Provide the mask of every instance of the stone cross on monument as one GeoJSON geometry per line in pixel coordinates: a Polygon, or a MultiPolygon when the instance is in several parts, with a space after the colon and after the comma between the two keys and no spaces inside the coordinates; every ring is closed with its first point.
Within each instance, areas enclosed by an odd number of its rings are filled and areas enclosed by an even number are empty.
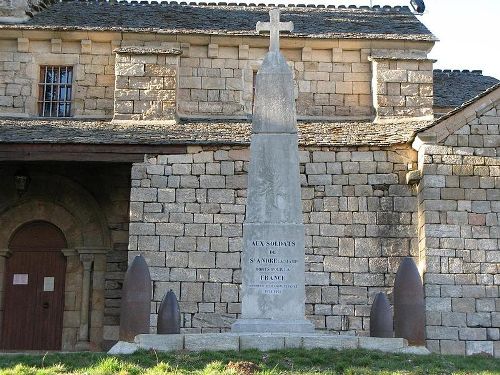
{"type": "Polygon", "coordinates": [[[305,264],[304,231],[299,173],[298,144],[293,77],[292,73],[279,49],[279,30],[293,30],[293,24],[279,22],[279,9],[270,10],[271,23],[257,23],[257,31],[269,30],[271,34],[270,48],[257,74],[248,178],[246,215],[243,227],[242,282],[241,294],[242,308],[241,316],[232,326],[232,332],[291,333],[310,332],[314,330],[313,324],[305,319],[305,264]]]}
{"type": "Polygon", "coordinates": [[[274,52],[280,52],[279,37],[280,31],[293,31],[293,22],[280,22],[280,13],[279,9],[273,9],[269,12],[270,16],[270,22],[264,22],[258,21],[256,25],[256,32],[270,31],[270,44],[269,51],[274,52]]]}

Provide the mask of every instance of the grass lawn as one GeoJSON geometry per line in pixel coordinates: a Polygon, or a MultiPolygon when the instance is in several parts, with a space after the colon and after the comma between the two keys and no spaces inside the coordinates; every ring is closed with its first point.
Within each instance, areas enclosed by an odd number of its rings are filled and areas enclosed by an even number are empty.
{"type": "Polygon", "coordinates": [[[374,351],[358,350],[349,350],[339,351],[322,349],[308,350],[295,349],[291,350],[272,351],[265,353],[253,350],[238,352],[215,352],[193,353],[184,352],[172,353],[157,353],[153,351],[145,351],[127,356],[111,356],[104,353],[85,353],[34,355],[0,355],[0,375],[15,374],[29,375],[34,374],[87,374],[91,375],[132,374],[140,374],[155,375],[159,374],[240,375],[260,374],[264,375],[291,374],[370,374],[500,374],[500,359],[476,356],[472,357],[430,355],[424,356],[389,354],[374,351]]]}

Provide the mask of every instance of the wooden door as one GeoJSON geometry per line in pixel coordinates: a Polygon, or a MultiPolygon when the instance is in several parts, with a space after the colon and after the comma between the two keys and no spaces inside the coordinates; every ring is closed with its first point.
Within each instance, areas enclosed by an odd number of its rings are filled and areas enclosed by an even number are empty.
{"type": "Polygon", "coordinates": [[[5,304],[4,317],[2,325],[2,348],[8,350],[61,350],[63,310],[64,306],[64,291],[66,260],[60,249],[66,248],[66,242],[64,236],[58,228],[47,222],[38,221],[26,224],[15,233],[10,242],[9,248],[12,252],[6,263],[5,294],[5,304]]]}

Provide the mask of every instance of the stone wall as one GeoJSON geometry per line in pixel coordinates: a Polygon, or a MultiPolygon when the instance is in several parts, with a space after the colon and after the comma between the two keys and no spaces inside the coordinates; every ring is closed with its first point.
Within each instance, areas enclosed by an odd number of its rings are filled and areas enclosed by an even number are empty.
{"type": "MultiPolygon", "coordinates": [[[[408,59],[409,51],[400,46],[393,45],[394,50],[384,50],[386,56],[383,60],[370,58],[377,51],[370,48],[370,43],[344,43],[333,40],[315,48],[307,45],[301,48],[283,48],[282,52],[294,73],[297,113],[298,117],[321,118],[350,117],[356,118],[373,116],[374,104],[379,116],[410,117],[415,116],[419,117],[432,115],[432,61],[425,59],[425,51],[420,51],[419,59],[408,59]]],[[[179,83],[179,114],[188,115],[246,116],[252,112],[254,81],[254,77],[267,50],[244,45],[237,47],[219,47],[216,43],[205,46],[186,46],[181,63],[179,83]]]]}
{"type": "Polygon", "coordinates": [[[428,348],[433,351],[451,354],[474,354],[485,353],[500,357],[500,296],[499,292],[500,278],[500,225],[500,161],[498,157],[500,148],[500,103],[488,104],[462,127],[444,140],[444,145],[423,145],[419,151],[419,169],[424,173],[419,188],[419,233],[421,258],[425,260],[425,280],[428,348]]]}
{"type": "MultiPolygon", "coordinates": [[[[339,333],[367,335],[369,327],[369,309],[375,293],[382,290],[390,293],[395,273],[402,256],[417,255],[416,202],[415,192],[405,182],[407,164],[415,161],[417,155],[407,146],[385,148],[307,148],[300,151],[303,207],[306,232],[306,313],[317,328],[339,333]]],[[[169,289],[174,290],[180,302],[183,332],[216,332],[227,330],[240,311],[239,285],[241,281],[240,254],[242,247],[242,225],[245,213],[248,155],[248,148],[234,147],[191,147],[186,155],[161,155],[133,165],[130,211],[129,261],[138,253],[142,253],[150,266],[154,288],[151,324],[154,330],[157,310],[161,300],[169,289]]]]}
{"type": "Polygon", "coordinates": [[[176,81],[179,50],[168,50],[140,49],[118,49],[116,60],[115,71],[116,76],[115,89],[114,120],[143,120],[174,119],[176,112],[176,81]]]}
{"type": "MultiPolygon", "coordinates": [[[[368,57],[370,50],[361,48],[345,50],[338,47],[338,41],[330,41],[330,48],[313,49],[309,47],[282,50],[293,72],[296,85],[297,111],[298,116],[328,117],[343,116],[369,117],[372,113],[370,81],[371,73],[368,57]]],[[[210,44],[206,46],[190,46],[182,56],[179,83],[179,114],[187,115],[247,116],[252,113],[254,86],[254,77],[268,48],[243,45],[231,47],[210,44]]]]}
{"type": "Polygon", "coordinates": [[[27,31],[23,37],[0,40],[0,115],[23,115],[38,116],[38,110],[40,65],[73,66],[72,115],[76,116],[97,117],[103,117],[112,116],[115,79],[114,74],[115,57],[112,51],[113,47],[111,42],[99,42],[88,39],[74,40],[74,37],[69,40],[63,40],[54,33],[42,31],[27,31]]]}
{"type": "MultiPolygon", "coordinates": [[[[267,50],[266,38],[250,38],[243,40],[230,37],[184,36],[102,32],[65,32],[8,30],[3,33],[0,42],[0,115],[38,115],[39,78],[41,65],[53,65],[72,66],[74,70],[72,116],[81,117],[114,117],[114,98],[119,106],[116,118],[137,117],[132,102],[136,102],[139,113],[148,112],[147,119],[170,118],[172,114],[173,86],[177,87],[176,110],[179,116],[200,117],[246,118],[252,114],[254,77],[267,50]],[[139,47],[145,49],[178,49],[182,51],[176,76],[177,83],[169,78],[161,93],[168,96],[159,109],[158,92],[153,96],[148,87],[157,87],[153,80],[145,84],[146,73],[133,78],[132,88],[121,70],[115,78],[115,48],[139,47]]],[[[374,115],[373,103],[392,110],[383,114],[399,116],[419,116],[429,113],[429,104],[432,94],[432,73],[430,82],[426,74],[433,68],[431,63],[418,63],[418,69],[399,55],[418,49],[420,56],[425,56],[433,43],[418,42],[333,40],[299,40],[283,38],[282,50],[294,73],[298,118],[332,119],[337,118],[367,119],[374,115]],[[381,99],[373,98],[372,90],[374,75],[369,57],[382,48],[392,61],[386,64],[381,62],[376,70],[377,77],[394,65],[398,74],[406,78],[387,83],[387,89],[375,92],[381,99]]],[[[147,57],[143,64],[164,65],[163,57],[155,53],[147,57]]],[[[141,59],[137,56],[124,55],[124,59],[141,59]]],[[[167,65],[178,65],[170,61],[167,65]]]]}
{"type": "Polygon", "coordinates": [[[373,79],[374,101],[374,108],[376,109],[377,117],[402,117],[400,116],[432,117],[433,113],[433,65],[432,61],[425,58],[410,58],[404,56],[398,59],[394,58],[372,57],[374,74],[373,79]]]}

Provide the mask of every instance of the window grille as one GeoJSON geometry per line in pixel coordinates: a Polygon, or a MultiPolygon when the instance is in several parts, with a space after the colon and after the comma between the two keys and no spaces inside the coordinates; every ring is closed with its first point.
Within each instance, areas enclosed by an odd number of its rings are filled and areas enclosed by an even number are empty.
{"type": "Polygon", "coordinates": [[[67,117],[71,116],[72,85],[73,69],[71,66],[41,66],[40,71],[39,96],[39,115],[43,117],[67,117]]]}

